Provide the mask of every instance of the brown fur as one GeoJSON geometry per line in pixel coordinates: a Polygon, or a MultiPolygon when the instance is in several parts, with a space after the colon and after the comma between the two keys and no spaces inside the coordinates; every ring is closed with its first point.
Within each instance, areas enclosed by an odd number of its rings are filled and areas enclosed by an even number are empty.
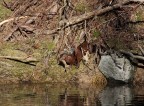
{"type": "Polygon", "coordinates": [[[77,66],[78,69],[80,62],[82,59],[85,54],[86,56],[86,52],[90,50],[89,49],[88,43],[86,40],[77,47],[75,49],[73,54],[61,54],[59,59],[58,62],[59,60],[59,65],[64,67],[65,68],[66,68],[66,64],[67,65],[73,66],[71,65],[77,66]],[[64,62],[65,60],[65,64],[64,62]]]}

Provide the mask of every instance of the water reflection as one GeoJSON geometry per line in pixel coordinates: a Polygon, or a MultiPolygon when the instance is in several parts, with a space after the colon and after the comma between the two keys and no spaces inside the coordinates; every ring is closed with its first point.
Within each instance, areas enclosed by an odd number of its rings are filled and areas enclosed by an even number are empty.
{"type": "Polygon", "coordinates": [[[68,95],[66,92],[65,94],[59,95],[59,105],[62,106],[84,106],[84,104],[85,98],[81,96],[78,94],[68,95]]]}
{"type": "Polygon", "coordinates": [[[144,106],[144,86],[136,86],[133,91],[134,95],[134,96],[131,102],[132,106],[144,106]]]}
{"type": "Polygon", "coordinates": [[[53,84],[55,85],[49,84],[38,84],[34,85],[1,85],[0,88],[0,106],[136,106],[144,106],[144,87],[141,86],[131,87],[127,85],[121,86],[108,86],[104,88],[101,86],[85,86],[65,85],[61,85],[53,84]]]}
{"type": "Polygon", "coordinates": [[[133,96],[132,91],[133,90],[129,88],[131,87],[129,87],[125,85],[126,86],[115,86],[111,87],[107,86],[99,96],[100,98],[100,100],[102,104],[102,106],[125,106],[129,103],[130,103],[133,97],[131,96],[133,96]]]}

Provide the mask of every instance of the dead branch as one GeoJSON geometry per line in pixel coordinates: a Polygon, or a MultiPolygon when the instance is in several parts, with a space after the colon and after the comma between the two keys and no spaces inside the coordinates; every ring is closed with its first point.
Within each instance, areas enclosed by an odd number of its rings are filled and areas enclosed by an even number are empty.
{"type": "Polygon", "coordinates": [[[144,50],[139,44],[138,47],[140,50],[142,54],[143,56],[144,54],[144,50]]]}
{"type": "Polygon", "coordinates": [[[144,24],[144,21],[142,20],[138,21],[132,21],[126,22],[129,24],[144,24]]]}
{"type": "Polygon", "coordinates": [[[144,56],[136,55],[133,54],[133,53],[122,50],[120,50],[120,54],[121,53],[128,56],[133,58],[134,59],[138,60],[143,61],[144,64],[144,56]]]}
{"type": "Polygon", "coordinates": [[[18,27],[17,27],[13,29],[13,31],[8,34],[4,39],[4,41],[8,41],[12,38],[14,33],[18,30],[18,27]]]}
{"type": "Polygon", "coordinates": [[[33,33],[35,29],[29,26],[23,25],[21,26],[19,26],[22,30],[26,32],[33,33]]]}
{"type": "Polygon", "coordinates": [[[19,17],[16,17],[4,20],[5,21],[0,22],[0,26],[1,26],[6,23],[16,20],[27,18],[29,17],[27,16],[23,16],[19,17]]]}
{"type": "MultiPolygon", "coordinates": [[[[42,34],[47,34],[48,35],[58,33],[59,30],[60,32],[61,28],[57,28],[53,30],[46,30],[42,32],[42,34]]],[[[41,32],[39,29],[34,32],[37,34],[41,34],[41,32]]]]}

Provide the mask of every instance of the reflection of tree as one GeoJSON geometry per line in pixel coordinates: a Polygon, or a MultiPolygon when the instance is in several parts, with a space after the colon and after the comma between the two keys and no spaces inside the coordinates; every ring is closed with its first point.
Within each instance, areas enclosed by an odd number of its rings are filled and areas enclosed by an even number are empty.
{"type": "Polygon", "coordinates": [[[77,90],[79,91],[75,93],[71,93],[73,92],[67,88],[65,88],[65,91],[60,95],[59,96],[59,102],[60,106],[88,106],[99,105],[101,104],[99,99],[98,96],[98,95],[102,89],[102,88],[92,86],[89,86],[85,87],[81,87],[83,88],[79,87],[77,90]]]}
{"type": "Polygon", "coordinates": [[[80,96],[80,94],[69,94],[68,90],[66,89],[68,88],[66,88],[64,93],[60,95],[59,96],[60,104],[59,102],[60,106],[84,106],[84,97],[80,96]]]}
{"type": "Polygon", "coordinates": [[[97,106],[101,106],[100,99],[99,101],[99,96],[98,96],[101,90],[102,92],[103,88],[102,86],[90,86],[86,88],[85,89],[85,96],[86,94],[85,100],[85,104],[84,102],[85,106],[94,106],[92,105],[96,106],[99,105],[97,106]]]}
{"type": "Polygon", "coordinates": [[[45,95],[45,106],[51,106],[49,100],[48,88],[46,88],[45,91],[46,92],[45,95]]]}

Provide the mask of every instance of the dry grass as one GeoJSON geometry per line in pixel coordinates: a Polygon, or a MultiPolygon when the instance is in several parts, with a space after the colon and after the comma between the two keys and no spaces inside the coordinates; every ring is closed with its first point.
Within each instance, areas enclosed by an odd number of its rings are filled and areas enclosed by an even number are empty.
{"type": "Polygon", "coordinates": [[[144,83],[144,69],[140,68],[138,68],[135,74],[134,79],[133,81],[134,85],[143,85],[144,83]]]}

